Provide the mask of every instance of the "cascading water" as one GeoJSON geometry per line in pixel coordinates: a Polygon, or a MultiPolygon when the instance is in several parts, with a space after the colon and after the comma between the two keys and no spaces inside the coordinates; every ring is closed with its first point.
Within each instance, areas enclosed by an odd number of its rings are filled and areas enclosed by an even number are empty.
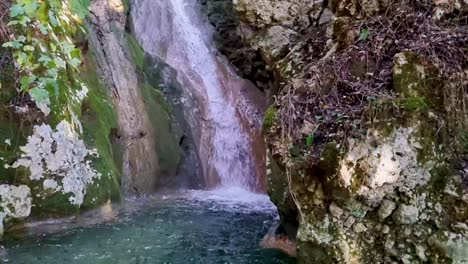
{"type": "Polygon", "coordinates": [[[200,94],[204,101],[205,111],[198,116],[207,123],[202,131],[203,135],[199,145],[200,156],[208,161],[205,165],[204,172],[209,177],[218,177],[222,187],[236,187],[245,189],[254,190],[255,182],[258,173],[254,166],[251,140],[248,133],[244,131],[237,109],[234,107],[233,100],[235,92],[230,85],[236,77],[225,64],[217,57],[211,42],[209,29],[203,23],[197,14],[196,1],[180,0],[163,1],[143,0],[136,0],[132,12],[132,18],[135,34],[145,51],[154,56],[159,56],[178,71],[191,91],[200,94]]]}

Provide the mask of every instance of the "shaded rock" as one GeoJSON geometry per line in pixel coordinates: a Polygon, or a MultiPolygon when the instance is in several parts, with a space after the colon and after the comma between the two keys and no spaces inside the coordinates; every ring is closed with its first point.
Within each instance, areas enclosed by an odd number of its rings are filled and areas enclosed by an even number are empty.
{"type": "Polygon", "coordinates": [[[296,243],[288,238],[289,237],[285,235],[275,234],[266,234],[260,242],[260,247],[267,249],[277,249],[287,254],[287,255],[295,257],[297,253],[296,250],[296,243]]]}
{"type": "Polygon", "coordinates": [[[428,242],[431,247],[435,250],[442,253],[444,256],[454,263],[468,263],[468,238],[460,234],[440,230],[431,237],[428,242]]]}
{"type": "Polygon", "coordinates": [[[329,208],[329,210],[331,214],[332,215],[337,218],[338,218],[343,214],[343,210],[338,206],[334,203],[332,203],[329,208]]]}
{"type": "Polygon", "coordinates": [[[278,60],[287,55],[289,51],[291,46],[296,42],[298,38],[298,34],[294,31],[280,26],[274,26],[269,28],[263,36],[256,38],[259,39],[255,41],[256,45],[261,51],[265,58],[269,63],[273,63],[278,60]]]}

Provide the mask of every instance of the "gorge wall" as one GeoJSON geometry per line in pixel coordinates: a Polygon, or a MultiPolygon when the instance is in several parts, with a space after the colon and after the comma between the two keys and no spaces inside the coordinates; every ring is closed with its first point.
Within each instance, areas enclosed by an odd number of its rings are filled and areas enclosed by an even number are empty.
{"type": "Polygon", "coordinates": [[[233,0],[234,8],[240,20],[244,42],[262,54],[263,59],[276,74],[277,82],[281,84],[275,101],[266,112],[263,127],[268,148],[268,191],[280,214],[281,226],[278,231],[297,241],[298,258],[303,263],[468,263],[468,235],[467,140],[468,100],[467,41],[467,3],[462,1],[357,1],[339,0],[327,1],[324,12],[320,2],[280,0],[272,1],[233,0]]]}

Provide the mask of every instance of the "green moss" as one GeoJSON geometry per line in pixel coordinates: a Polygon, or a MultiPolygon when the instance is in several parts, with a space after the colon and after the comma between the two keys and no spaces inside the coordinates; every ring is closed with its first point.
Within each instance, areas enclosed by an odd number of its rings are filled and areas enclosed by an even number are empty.
{"type": "Polygon", "coordinates": [[[414,98],[424,98],[424,104],[427,104],[430,108],[439,109],[443,104],[443,95],[442,97],[443,82],[439,76],[438,70],[426,59],[422,56],[418,54],[410,52],[404,52],[397,55],[394,62],[395,65],[393,73],[393,86],[395,90],[400,96],[400,98],[407,98],[411,101],[410,105],[416,103],[417,105],[421,105],[421,100],[414,100],[414,98]]]}
{"type": "Polygon", "coordinates": [[[28,184],[32,191],[33,197],[33,205],[31,215],[40,218],[62,217],[79,213],[79,207],[71,204],[69,200],[72,194],[63,194],[62,192],[50,193],[45,192],[39,184],[39,182],[32,182],[28,184]],[[38,193],[41,196],[37,196],[38,193]]]}
{"type": "Polygon", "coordinates": [[[143,71],[143,67],[145,59],[145,53],[135,38],[131,35],[127,33],[126,36],[127,41],[134,64],[137,66],[137,70],[142,71],[143,71]]]}
{"type": "Polygon", "coordinates": [[[93,61],[92,55],[90,54],[85,58],[81,74],[82,79],[87,85],[89,90],[88,95],[85,99],[82,106],[82,116],[83,134],[85,142],[98,150],[99,157],[93,159],[93,167],[102,174],[101,178],[88,187],[83,206],[84,208],[93,207],[102,204],[108,200],[114,200],[120,198],[120,182],[121,172],[119,168],[116,164],[122,164],[117,162],[121,160],[114,152],[115,148],[111,141],[112,132],[118,128],[117,117],[105,88],[99,81],[93,61]]]}
{"type": "Polygon", "coordinates": [[[274,126],[277,121],[278,118],[277,113],[278,110],[274,104],[267,108],[263,122],[263,125],[262,129],[263,133],[268,133],[273,126],[274,126]]]}
{"type": "Polygon", "coordinates": [[[170,180],[170,176],[174,176],[177,172],[178,165],[181,159],[181,153],[182,153],[177,140],[174,136],[172,122],[172,118],[169,110],[170,108],[161,92],[155,89],[151,86],[145,83],[141,88],[142,93],[148,113],[150,113],[150,119],[153,125],[155,135],[154,136],[156,143],[156,151],[158,155],[161,174],[165,176],[164,178],[170,180]]]}
{"type": "Polygon", "coordinates": [[[407,98],[402,98],[398,100],[398,102],[401,106],[403,108],[411,112],[424,111],[426,111],[430,109],[429,105],[426,102],[425,98],[417,96],[413,97],[407,98]]]}
{"type": "Polygon", "coordinates": [[[448,182],[452,177],[455,173],[452,169],[448,164],[445,164],[437,166],[430,171],[431,177],[431,181],[430,179],[429,185],[432,191],[432,193],[443,193],[444,190],[448,182]]]}

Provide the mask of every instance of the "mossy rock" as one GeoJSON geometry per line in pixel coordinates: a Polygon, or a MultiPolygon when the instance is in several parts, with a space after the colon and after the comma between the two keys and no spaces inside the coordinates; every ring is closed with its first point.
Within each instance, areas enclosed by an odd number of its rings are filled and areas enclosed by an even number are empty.
{"type": "Polygon", "coordinates": [[[298,225],[297,214],[298,214],[296,206],[290,193],[288,182],[288,178],[285,172],[285,168],[282,168],[278,162],[274,158],[269,152],[268,157],[269,162],[267,170],[267,174],[268,194],[272,202],[276,205],[281,221],[281,226],[280,230],[287,234],[291,239],[295,239],[296,234],[298,225]]]}
{"type": "Polygon", "coordinates": [[[153,127],[156,146],[156,152],[159,160],[160,174],[164,177],[160,177],[158,184],[160,187],[164,186],[173,181],[177,173],[182,157],[182,151],[179,145],[179,129],[173,119],[173,111],[166,98],[162,92],[155,88],[163,84],[163,70],[149,64],[150,59],[133,36],[129,34],[125,34],[133,62],[135,63],[140,83],[140,90],[144,99],[146,109],[153,127]],[[153,78],[146,78],[147,71],[151,71],[153,78]]]}
{"type": "Polygon", "coordinates": [[[436,109],[440,108],[443,104],[443,89],[444,85],[437,68],[432,65],[427,59],[420,55],[412,52],[403,52],[395,55],[394,59],[393,78],[393,88],[398,93],[400,98],[407,98],[403,102],[410,110],[415,108],[428,107],[436,109]]]}
{"type": "Polygon", "coordinates": [[[94,65],[94,59],[92,53],[87,53],[82,67],[81,78],[89,88],[89,92],[82,105],[82,116],[83,134],[85,142],[98,150],[99,158],[93,158],[93,167],[102,174],[101,178],[88,187],[83,206],[85,208],[90,208],[98,206],[109,200],[116,200],[120,198],[120,191],[121,169],[118,164],[121,164],[120,152],[118,151],[119,147],[112,141],[113,131],[117,130],[118,126],[117,121],[117,116],[105,87],[100,82],[94,65]]]}
{"type": "Polygon", "coordinates": [[[262,129],[263,133],[267,133],[270,132],[271,128],[275,125],[278,119],[278,110],[276,106],[276,105],[273,104],[268,107],[265,113],[265,117],[264,117],[262,129]]]}

